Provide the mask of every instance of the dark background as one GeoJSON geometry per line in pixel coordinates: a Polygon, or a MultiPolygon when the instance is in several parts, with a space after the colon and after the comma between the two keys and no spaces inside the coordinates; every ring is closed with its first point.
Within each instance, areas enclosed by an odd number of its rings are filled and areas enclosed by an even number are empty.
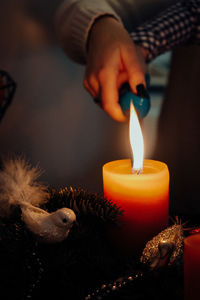
{"type": "MultiPolygon", "coordinates": [[[[9,72],[17,84],[17,90],[12,104],[0,124],[0,153],[1,157],[9,155],[23,155],[33,165],[39,164],[44,171],[41,179],[48,185],[59,187],[67,186],[82,187],[94,192],[102,192],[102,182],[101,169],[103,164],[112,160],[130,157],[130,150],[128,134],[128,124],[120,124],[112,120],[97,106],[93,103],[89,94],[84,90],[82,82],[84,71],[84,67],[69,60],[60,47],[56,39],[54,24],[55,12],[61,1],[17,0],[0,0],[0,68],[9,72]]],[[[152,108],[143,125],[143,129],[145,145],[145,157],[150,158],[155,144],[157,120],[162,102],[162,90],[167,80],[169,55],[158,58],[151,67],[152,84],[161,87],[158,93],[151,92],[152,102],[152,108]]]]}

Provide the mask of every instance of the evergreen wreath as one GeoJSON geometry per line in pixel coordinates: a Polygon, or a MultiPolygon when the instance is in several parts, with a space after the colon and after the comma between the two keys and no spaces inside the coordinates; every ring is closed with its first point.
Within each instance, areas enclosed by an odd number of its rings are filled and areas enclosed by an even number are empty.
{"type": "Polygon", "coordinates": [[[1,253],[0,257],[2,278],[1,285],[1,293],[5,295],[5,299],[65,299],[75,300],[88,299],[145,299],[153,295],[154,299],[159,299],[161,295],[163,300],[174,294],[178,300],[177,292],[181,296],[183,281],[181,269],[183,265],[177,265],[153,272],[147,271],[139,262],[138,258],[124,255],[111,243],[107,234],[107,226],[119,226],[118,217],[123,213],[118,207],[97,194],[90,193],[82,189],[69,187],[58,191],[54,189],[50,190],[51,197],[47,203],[42,207],[50,212],[65,206],[73,209],[77,215],[77,224],[71,230],[67,239],[60,243],[52,244],[40,244],[21,219],[21,212],[18,206],[9,219],[5,218],[0,218],[1,253]]]}
{"type": "Polygon", "coordinates": [[[141,300],[150,298],[156,299],[183,299],[183,265],[181,253],[182,233],[182,226],[176,225],[170,226],[148,242],[142,254],[143,262],[149,259],[163,238],[176,244],[172,257],[176,258],[176,262],[158,269],[150,270],[147,263],[143,263],[139,257],[122,253],[111,240],[108,234],[108,229],[113,227],[117,230],[124,225],[119,222],[119,217],[123,214],[122,210],[99,194],[95,194],[79,188],[48,189],[35,181],[38,175],[38,168],[32,168],[22,160],[9,161],[0,174],[0,249],[1,295],[6,299],[24,300],[29,299],[35,300],[43,299],[98,300],[108,299],[141,300]],[[33,208],[37,211],[52,215],[56,211],[65,207],[76,214],[76,223],[71,229],[68,236],[64,240],[53,244],[41,243],[36,234],[28,228],[26,220],[22,218],[24,207],[33,208]]]}

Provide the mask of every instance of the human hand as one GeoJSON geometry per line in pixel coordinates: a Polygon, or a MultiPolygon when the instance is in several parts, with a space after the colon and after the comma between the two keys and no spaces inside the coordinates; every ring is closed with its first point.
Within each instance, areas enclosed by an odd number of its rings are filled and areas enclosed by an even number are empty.
{"type": "Polygon", "coordinates": [[[102,107],[108,114],[112,118],[117,121],[122,122],[126,120],[126,118],[122,111],[118,102],[119,98],[119,89],[123,83],[128,82],[133,93],[137,94],[137,86],[142,84],[146,86],[145,80],[146,66],[145,61],[146,53],[144,49],[134,44],[128,33],[118,21],[112,17],[106,16],[96,21],[91,31],[88,46],[87,64],[84,79],[84,85],[94,99],[99,99],[102,107]]]}

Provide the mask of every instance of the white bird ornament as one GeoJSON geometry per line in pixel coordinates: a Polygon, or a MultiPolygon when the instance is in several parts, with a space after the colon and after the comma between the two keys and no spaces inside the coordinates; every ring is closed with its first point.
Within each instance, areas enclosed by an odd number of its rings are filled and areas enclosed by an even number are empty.
{"type": "Polygon", "coordinates": [[[13,207],[19,205],[21,208],[22,214],[22,218],[28,228],[38,237],[41,242],[54,243],[63,241],[68,235],[72,226],[76,220],[76,216],[73,210],[65,207],[61,208],[54,212],[50,213],[38,207],[40,205],[46,202],[49,198],[49,194],[46,187],[35,181],[40,175],[38,168],[32,168],[22,159],[17,159],[13,160],[8,160],[4,162],[2,171],[0,169],[0,214],[3,218],[11,214],[13,207]]]}

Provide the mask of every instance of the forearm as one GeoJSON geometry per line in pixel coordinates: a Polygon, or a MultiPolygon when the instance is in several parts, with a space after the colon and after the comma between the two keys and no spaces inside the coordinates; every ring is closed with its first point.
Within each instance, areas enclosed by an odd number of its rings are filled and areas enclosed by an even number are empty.
{"type": "Polygon", "coordinates": [[[133,41],[146,49],[148,54],[145,61],[149,62],[153,59],[159,55],[180,45],[185,45],[194,43],[199,44],[200,42],[200,0],[192,0],[190,1],[180,1],[175,4],[164,11],[151,21],[144,24],[144,25],[137,28],[131,34],[133,41]]]}

